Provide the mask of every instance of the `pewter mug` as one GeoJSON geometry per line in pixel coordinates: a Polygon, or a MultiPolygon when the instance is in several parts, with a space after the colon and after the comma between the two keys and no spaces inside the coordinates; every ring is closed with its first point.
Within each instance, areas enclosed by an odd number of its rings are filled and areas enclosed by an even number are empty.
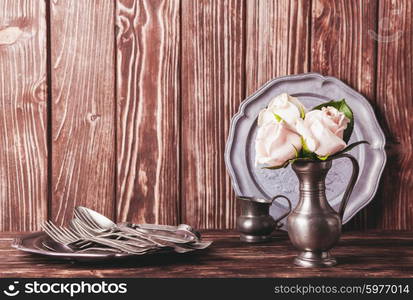
{"type": "Polygon", "coordinates": [[[339,240],[341,233],[342,221],[345,209],[350,196],[357,179],[359,171],[359,166],[357,160],[349,154],[342,154],[330,159],[320,162],[298,160],[292,164],[292,168],[296,174],[299,180],[299,185],[300,195],[298,204],[290,214],[287,220],[289,237],[294,246],[302,252],[294,260],[294,264],[305,267],[324,267],[333,266],[338,262],[330,255],[329,251],[339,240]],[[332,165],[332,160],[338,158],[348,158],[352,163],[353,171],[345,192],[338,213],[331,207],[326,198],[325,187],[325,178],[332,165]]]}
{"type": "Polygon", "coordinates": [[[279,224],[279,221],[286,217],[291,212],[291,202],[286,196],[278,195],[270,199],[264,199],[242,196],[236,196],[241,205],[241,214],[237,220],[237,228],[240,233],[240,239],[246,242],[253,243],[267,241],[271,238],[271,233],[275,230],[279,229],[282,225],[279,224]],[[269,213],[269,209],[271,205],[277,198],[284,198],[288,203],[289,207],[289,211],[276,220],[271,217],[269,213]]]}

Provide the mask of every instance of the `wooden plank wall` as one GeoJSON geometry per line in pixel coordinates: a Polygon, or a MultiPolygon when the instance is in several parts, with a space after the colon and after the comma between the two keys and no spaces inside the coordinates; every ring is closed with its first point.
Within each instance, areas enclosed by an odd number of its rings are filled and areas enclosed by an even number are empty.
{"type": "Polygon", "coordinates": [[[182,126],[181,130],[182,140],[182,186],[181,193],[183,217],[182,221],[197,227],[218,228],[228,228],[234,224],[235,201],[230,182],[225,170],[224,157],[225,142],[229,128],[229,121],[231,117],[238,109],[239,104],[244,97],[244,38],[245,30],[243,22],[245,14],[245,8],[242,1],[235,0],[213,1],[201,1],[183,0],[182,5],[182,41],[182,126]]]}
{"type": "Polygon", "coordinates": [[[347,225],[345,229],[413,229],[413,201],[410,197],[413,177],[412,150],[413,120],[410,116],[413,94],[413,14],[411,0],[335,0],[118,0],[114,1],[24,0],[0,0],[0,138],[3,149],[0,156],[0,230],[35,230],[40,222],[48,217],[62,223],[69,219],[74,205],[86,205],[120,221],[173,224],[185,222],[199,228],[232,228],[235,224],[237,206],[224,163],[223,154],[231,117],[236,112],[241,101],[268,80],[278,76],[312,71],[338,77],[361,92],[370,100],[387,137],[388,162],[376,198],[347,225]]]}
{"type": "Polygon", "coordinates": [[[10,0],[6,1],[2,0],[0,4],[0,139],[1,146],[0,165],[0,230],[7,231],[32,230],[36,228],[38,221],[47,217],[48,156],[47,137],[47,58],[46,35],[46,7],[44,2],[33,0],[10,0]]]}
{"type": "MultiPolygon", "coordinates": [[[[375,90],[376,70],[376,41],[370,36],[368,32],[377,32],[377,8],[378,2],[374,0],[360,1],[356,0],[344,1],[331,1],[313,0],[311,43],[311,66],[309,70],[327,75],[331,75],[339,78],[360,92],[374,104],[376,100],[375,90]]],[[[371,205],[356,216],[346,227],[356,229],[368,227],[366,222],[375,220],[378,210],[376,206],[371,205]]],[[[376,197],[375,204],[379,201],[380,197],[376,197]]]]}
{"type": "Polygon", "coordinates": [[[61,0],[50,2],[50,27],[51,57],[50,61],[51,99],[51,167],[50,197],[51,218],[61,223],[71,218],[74,206],[83,205],[96,209],[109,216],[114,217],[113,193],[114,189],[115,143],[114,135],[115,129],[114,116],[115,107],[114,94],[115,63],[114,54],[114,27],[113,18],[114,4],[110,1],[82,1],[61,0]]]}
{"type": "Polygon", "coordinates": [[[149,1],[130,1],[118,0],[116,4],[116,34],[117,80],[116,88],[117,96],[117,195],[117,216],[120,221],[132,220],[136,222],[161,223],[169,224],[179,222],[179,207],[180,173],[179,169],[180,137],[180,68],[180,2],[175,0],[149,1]]]}

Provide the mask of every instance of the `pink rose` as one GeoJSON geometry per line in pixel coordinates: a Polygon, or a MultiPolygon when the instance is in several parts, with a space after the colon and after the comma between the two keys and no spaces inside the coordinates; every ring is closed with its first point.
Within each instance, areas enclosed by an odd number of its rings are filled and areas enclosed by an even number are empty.
{"type": "Polygon", "coordinates": [[[296,154],[296,151],[300,151],[302,146],[300,136],[287,124],[283,121],[277,122],[274,117],[273,121],[259,126],[255,143],[256,159],[256,164],[265,164],[269,166],[280,166],[290,159],[295,158],[296,154]]]}
{"type": "Polygon", "coordinates": [[[330,107],[324,107],[320,110],[314,110],[307,113],[304,120],[297,120],[295,126],[297,131],[304,139],[309,151],[314,152],[318,155],[321,156],[331,155],[345,148],[346,144],[343,139],[343,133],[350,121],[344,114],[333,107],[329,106],[330,107]]]}
{"type": "Polygon", "coordinates": [[[267,108],[263,109],[260,113],[258,119],[258,126],[268,123],[274,122],[274,114],[275,114],[282,118],[285,122],[291,126],[294,126],[296,120],[303,116],[305,113],[305,108],[301,102],[296,98],[289,95],[285,93],[279,95],[272,99],[267,108]]]}

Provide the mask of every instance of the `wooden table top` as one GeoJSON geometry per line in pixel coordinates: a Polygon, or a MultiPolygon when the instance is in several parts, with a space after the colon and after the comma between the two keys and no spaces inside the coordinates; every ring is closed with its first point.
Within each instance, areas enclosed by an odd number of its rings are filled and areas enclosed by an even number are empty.
{"type": "Polygon", "coordinates": [[[332,252],[339,262],[338,266],[331,268],[317,268],[305,269],[294,266],[292,262],[296,252],[285,233],[275,233],[273,241],[262,244],[247,244],[240,241],[235,231],[204,231],[202,235],[205,240],[213,240],[214,242],[210,249],[191,254],[177,254],[140,258],[136,260],[102,264],[88,264],[72,263],[24,253],[11,247],[12,239],[22,233],[0,233],[0,277],[184,277],[188,278],[201,277],[413,277],[413,232],[364,232],[344,233],[339,244],[332,252]]]}

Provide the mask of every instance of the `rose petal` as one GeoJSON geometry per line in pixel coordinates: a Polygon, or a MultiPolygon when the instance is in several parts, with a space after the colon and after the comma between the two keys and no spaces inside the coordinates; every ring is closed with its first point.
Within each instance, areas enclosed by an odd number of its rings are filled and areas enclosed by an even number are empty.
{"type": "Polygon", "coordinates": [[[318,155],[322,156],[331,155],[345,148],[346,144],[342,139],[338,137],[325,126],[319,120],[315,120],[312,124],[310,129],[313,135],[319,144],[315,152],[318,155]]]}
{"type": "Polygon", "coordinates": [[[299,135],[290,129],[288,125],[283,122],[278,123],[269,123],[260,127],[259,126],[255,143],[256,159],[256,164],[266,164],[272,166],[279,166],[285,163],[286,161],[295,157],[295,147],[298,151],[301,150],[301,140],[299,135]]]}
{"type": "Polygon", "coordinates": [[[258,119],[258,126],[261,126],[265,124],[276,122],[275,115],[274,117],[274,113],[267,109],[263,109],[259,114],[258,119]]]}
{"type": "Polygon", "coordinates": [[[304,107],[297,98],[292,97],[285,93],[279,95],[272,100],[267,108],[272,112],[277,114],[283,118],[288,124],[293,125],[296,119],[301,118],[301,109],[304,109],[304,107]]]}
{"type": "Polygon", "coordinates": [[[309,151],[314,152],[318,146],[318,143],[310,130],[309,126],[305,125],[310,122],[299,119],[296,124],[296,129],[297,131],[303,138],[309,151]]]}

